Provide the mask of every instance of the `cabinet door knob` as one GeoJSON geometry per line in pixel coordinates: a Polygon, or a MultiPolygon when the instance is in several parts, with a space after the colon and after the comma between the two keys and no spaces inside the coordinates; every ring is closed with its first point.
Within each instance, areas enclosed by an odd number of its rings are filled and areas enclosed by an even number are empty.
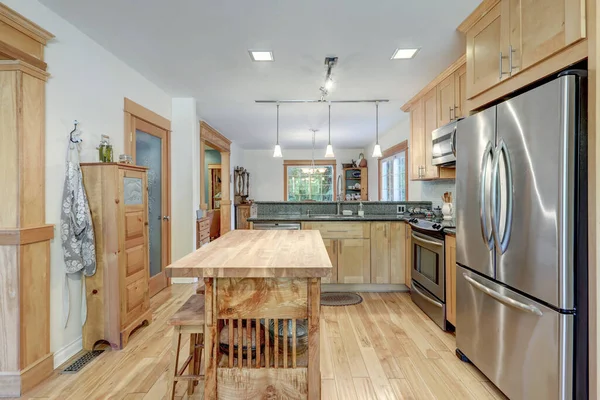
{"type": "Polygon", "coordinates": [[[163,220],[169,221],[170,220],[170,216],[163,216],[163,220]]]}

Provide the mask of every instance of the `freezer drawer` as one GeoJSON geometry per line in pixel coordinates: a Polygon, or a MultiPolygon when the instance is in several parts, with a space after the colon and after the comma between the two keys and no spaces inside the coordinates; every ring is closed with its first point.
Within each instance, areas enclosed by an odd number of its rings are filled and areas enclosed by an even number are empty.
{"type": "Polygon", "coordinates": [[[573,315],[559,313],[512,291],[457,265],[457,316],[456,343],[458,348],[497,386],[512,400],[527,399],[572,399],[573,352],[573,315]]]}

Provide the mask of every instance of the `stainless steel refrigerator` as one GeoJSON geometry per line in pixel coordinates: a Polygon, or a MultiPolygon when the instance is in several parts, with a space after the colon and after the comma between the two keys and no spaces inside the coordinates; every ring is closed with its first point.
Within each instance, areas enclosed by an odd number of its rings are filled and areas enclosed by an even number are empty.
{"type": "Polygon", "coordinates": [[[465,356],[511,399],[587,399],[588,372],[587,283],[587,165],[586,86],[585,71],[566,71],[544,84],[458,122],[456,175],[457,263],[457,301],[456,334],[457,354],[465,356]]]}

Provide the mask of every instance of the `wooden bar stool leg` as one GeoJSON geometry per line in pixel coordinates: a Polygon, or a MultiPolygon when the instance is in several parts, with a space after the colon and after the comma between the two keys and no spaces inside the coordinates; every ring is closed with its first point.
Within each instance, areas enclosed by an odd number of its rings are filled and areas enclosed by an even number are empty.
{"type": "MultiPolygon", "coordinates": [[[[196,349],[197,334],[193,333],[190,336],[189,350],[189,354],[192,358],[188,366],[187,370],[188,375],[194,375],[195,373],[196,354],[195,347],[196,349]]],[[[188,396],[192,395],[194,392],[195,385],[193,380],[188,380],[188,396]]]]}
{"type": "Polygon", "coordinates": [[[175,395],[176,383],[175,376],[176,378],[178,368],[179,360],[179,351],[181,340],[180,327],[176,326],[173,331],[173,339],[171,353],[171,365],[168,373],[168,377],[169,381],[167,395],[169,400],[174,400],[175,395]]]}
{"type": "MultiPolygon", "coordinates": [[[[201,364],[203,349],[203,335],[204,334],[200,333],[196,335],[195,356],[194,371],[194,375],[201,375],[200,372],[201,364]]],[[[195,381],[195,385],[196,385],[200,382],[199,381],[195,381]]]]}

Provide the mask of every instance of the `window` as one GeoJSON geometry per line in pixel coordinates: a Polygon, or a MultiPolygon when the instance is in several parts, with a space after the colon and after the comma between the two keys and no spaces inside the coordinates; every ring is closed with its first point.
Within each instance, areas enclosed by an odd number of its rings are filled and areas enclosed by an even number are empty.
{"type": "Polygon", "coordinates": [[[379,161],[379,197],[380,201],[407,201],[408,197],[408,156],[407,141],[405,141],[383,152],[383,156],[379,161]]]}
{"type": "Polygon", "coordinates": [[[284,160],[284,197],[286,201],[333,201],[335,196],[335,189],[336,164],[335,160],[320,161],[315,161],[315,166],[311,168],[311,161],[296,161],[284,160]]]}

